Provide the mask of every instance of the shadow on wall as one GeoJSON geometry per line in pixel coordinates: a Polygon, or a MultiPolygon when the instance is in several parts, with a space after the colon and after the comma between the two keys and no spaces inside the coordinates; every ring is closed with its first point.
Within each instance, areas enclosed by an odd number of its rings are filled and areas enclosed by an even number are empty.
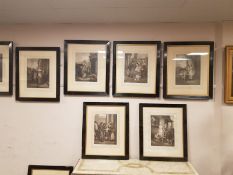
{"type": "Polygon", "coordinates": [[[223,162],[222,166],[221,175],[233,175],[233,166],[232,168],[233,162],[233,155],[231,154],[232,155],[227,155],[224,161],[223,162]]]}

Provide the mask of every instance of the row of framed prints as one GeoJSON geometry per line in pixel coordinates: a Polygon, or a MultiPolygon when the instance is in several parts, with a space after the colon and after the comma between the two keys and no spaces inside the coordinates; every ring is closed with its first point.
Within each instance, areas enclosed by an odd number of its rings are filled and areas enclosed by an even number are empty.
{"type": "MultiPolygon", "coordinates": [[[[141,103],[139,106],[139,124],[140,156],[140,160],[174,161],[188,161],[187,130],[187,115],[186,104],[155,104],[141,103]]],[[[124,160],[129,159],[129,103],[93,102],[84,102],[83,107],[83,119],[82,142],[82,159],[120,159],[124,160]]]]}
{"type": "MultiPolygon", "coordinates": [[[[160,91],[160,77],[161,59],[163,54],[163,98],[186,99],[211,99],[213,96],[213,70],[214,48],[214,42],[207,41],[191,42],[165,42],[162,55],[161,41],[113,41],[113,78],[112,95],[118,97],[159,97],[160,91]]],[[[69,95],[109,95],[110,63],[110,42],[97,40],[65,40],[64,47],[64,94],[69,95]]],[[[60,101],[60,47],[16,47],[16,99],[20,101],[60,101]]],[[[12,94],[12,76],[13,54],[13,42],[0,42],[0,95],[12,94]]]]}

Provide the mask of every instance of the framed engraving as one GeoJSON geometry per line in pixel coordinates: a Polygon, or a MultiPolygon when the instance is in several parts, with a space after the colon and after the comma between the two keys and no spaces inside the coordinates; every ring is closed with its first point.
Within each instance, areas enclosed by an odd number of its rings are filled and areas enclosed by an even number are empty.
{"type": "Polygon", "coordinates": [[[226,104],[233,104],[233,46],[226,46],[225,53],[225,98],[224,100],[226,104]]]}
{"type": "Polygon", "coordinates": [[[139,106],[140,142],[140,159],[143,160],[171,161],[188,161],[187,133],[187,129],[186,104],[152,104],[141,103],[139,106]]]}
{"type": "Polygon", "coordinates": [[[17,47],[16,50],[16,100],[21,101],[60,101],[60,67],[59,69],[60,63],[60,48],[56,47],[17,47]]]}
{"type": "Polygon", "coordinates": [[[214,42],[204,41],[198,42],[164,42],[164,54],[163,85],[163,98],[184,99],[211,99],[213,96],[213,71],[214,49],[214,42]]]}
{"type": "Polygon", "coordinates": [[[160,81],[160,55],[161,41],[114,41],[113,46],[113,96],[120,97],[125,97],[123,96],[132,97],[159,97],[159,93],[160,89],[159,85],[160,81]]]}
{"type": "Polygon", "coordinates": [[[73,167],[69,166],[56,166],[40,165],[29,165],[28,168],[28,174],[26,175],[71,175],[72,171],[73,171],[73,167]]]}
{"type": "Polygon", "coordinates": [[[129,159],[129,103],[121,103],[99,102],[84,102],[83,111],[83,121],[82,144],[82,158],[87,159],[118,159],[124,160],[129,159]]]}
{"type": "Polygon", "coordinates": [[[65,40],[65,60],[64,65],[65,69],[64,74],[64,93],[68,95],[109,95],[109,81],[110,59],[110,41],[92,40],[65,40]]]}
{"type": "Polygon", "coordinates": [[[12,95],[13,93],[12,89],[13,89],[12,83],[13,79],[13,42],[11,41],[0,41],[0,96],[5,96],[12,95]]]}

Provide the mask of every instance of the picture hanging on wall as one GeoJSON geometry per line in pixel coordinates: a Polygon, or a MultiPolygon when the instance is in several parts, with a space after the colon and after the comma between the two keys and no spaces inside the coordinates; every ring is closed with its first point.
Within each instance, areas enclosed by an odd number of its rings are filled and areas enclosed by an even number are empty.
{"type": "Polygon", "coordinates": [[[58,47],[17,47],[16,50],[16,100],[21,101],[59,101],[60,99],[60,48],[58,47]]]}
{"type": "Polygon", "coordinates": [[[211,99],[213,96],[213,71],[214,49],[214,42],[202,41],[195,42],[164,42],[164,57],[163,61],[164,65],[163,74],[163,94],[164,98],[183,99],[211,99]]]}
{"type": "Polygon", "coordinates": [[[83,121],[82,144],[82,158],[87,159],[118,159],[124,160],[129,159],[129,103],[121,103],[99,102],[84,102],[83,111],[83,121]]]}
{"type": "Polygon", "coordinates": [[[12,95],[13,91],[12,93],[13,85],[12,87],[13,75],[13,42],[11,41],[0,41],[0,96],[12,95]]]}
{"type": "Polygon", "coordinates": [[[187,142],[187,129],[186,108],[186,104],[150,104],[141,103],[139,106],[140,142],[140,159],[143,160],[169,161],[188,161],[187,142]]]}
{"type": "Polygon", "coordinates": [[[110,60],[110,41],[92,40],[65,40],[65,55],[64,68],[65,66],[64,75],[64,93],[68,95],[99,95],[104,96],[109,94],[109,82],[110,60]]]}
{"type": "Polygon", "coordinates": [[[161,41],[114,41],[113,48],[113,96],[120,97],[125,97],[123,96],[132,97],[159,97],[159,93],[160,89],[159,85],[160,81],[160,55],[161,41]]]}
{"type": "Polygon", "coordinates": [[[56,166],[40,165],[29,165],[28,168],[28,174],[26,175],[71,175],[72,171],[73,171],[73,167],[69,166],[56,166]]]}
{"type": "Polygon", "coordinates": [[[226,57],[225,62],[225,103],[229,104],[233,104],[233,46],[227,46],[225,52],[226,57]]]}

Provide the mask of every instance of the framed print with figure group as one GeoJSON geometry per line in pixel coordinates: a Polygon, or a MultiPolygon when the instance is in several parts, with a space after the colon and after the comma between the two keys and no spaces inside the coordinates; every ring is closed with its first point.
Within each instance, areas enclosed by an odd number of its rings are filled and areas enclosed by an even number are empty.
{"type": "Polygon", "coordinates": [[[192,42],[164,42],[164,55],[163,84],[163,94],[164,98],[183,99],[211,99],[213,96],[213,71],[214,49],[214,42],[204,41],[196,41],[192,42]]]}
{"type": "Polygon", "coordinates": [[[119,103],[113,102],[115,103],[105,102],[84,102],[83,107],[83,120],[82,143],[82,158],[87,159],[115,159],[124,160],[129,159],[129,103],[119,103]]]}
{"type": "Polygon", "coordinates": [[[140,129],[139,127],[140,133],[140,159],[143,160],[169,161],[188,161],[187,132],[187,116],[186,118],[187,113],[185,104],[154,104],[140,103],[139,106],[139,123],[140,129]]]}
{"type": "Polygon", "coordinates": [[[225,98],[224,100],[226,104],[233,104],[233,46],[226,46],[225,53],[225,98]]]}
{"type": "Polygon", "coordinates": [[[64,68],[64,93],[68,95],[109,95],[109,87],[110,53],[110,41],[94,40],[65,40],[65,50],[64,55],[65,53],[64,68]]]}
{"type": "Polygon", "coordinates": [[[27,175],[71,175],[72,171],[73,171],[73,167],[71,166],[56,166],[40,165],[29,165],[28,167],[28,171],[27,175]]]}
{"type": "Polygon", "coordinates": [[[60,47],[17,47],[16,50],[16,100],[21,101],[59,101],[60,99],[60,47]]]}
{"type": "Polygon", "coordinates": [[[13,42],[11,41],[0,41],[0,96],[12,95],[12,90],[13,88],[12,84],[13,78],[13,42]]]}
{"type": "Polygon", "coordinates": [[[114,41],[113,46],[113,96],[120,97],[128,96],[129,97],[159,97],[159,93],[160,87],[159,83],[160,81],[160,55],[161,41],[114,41]]]}

